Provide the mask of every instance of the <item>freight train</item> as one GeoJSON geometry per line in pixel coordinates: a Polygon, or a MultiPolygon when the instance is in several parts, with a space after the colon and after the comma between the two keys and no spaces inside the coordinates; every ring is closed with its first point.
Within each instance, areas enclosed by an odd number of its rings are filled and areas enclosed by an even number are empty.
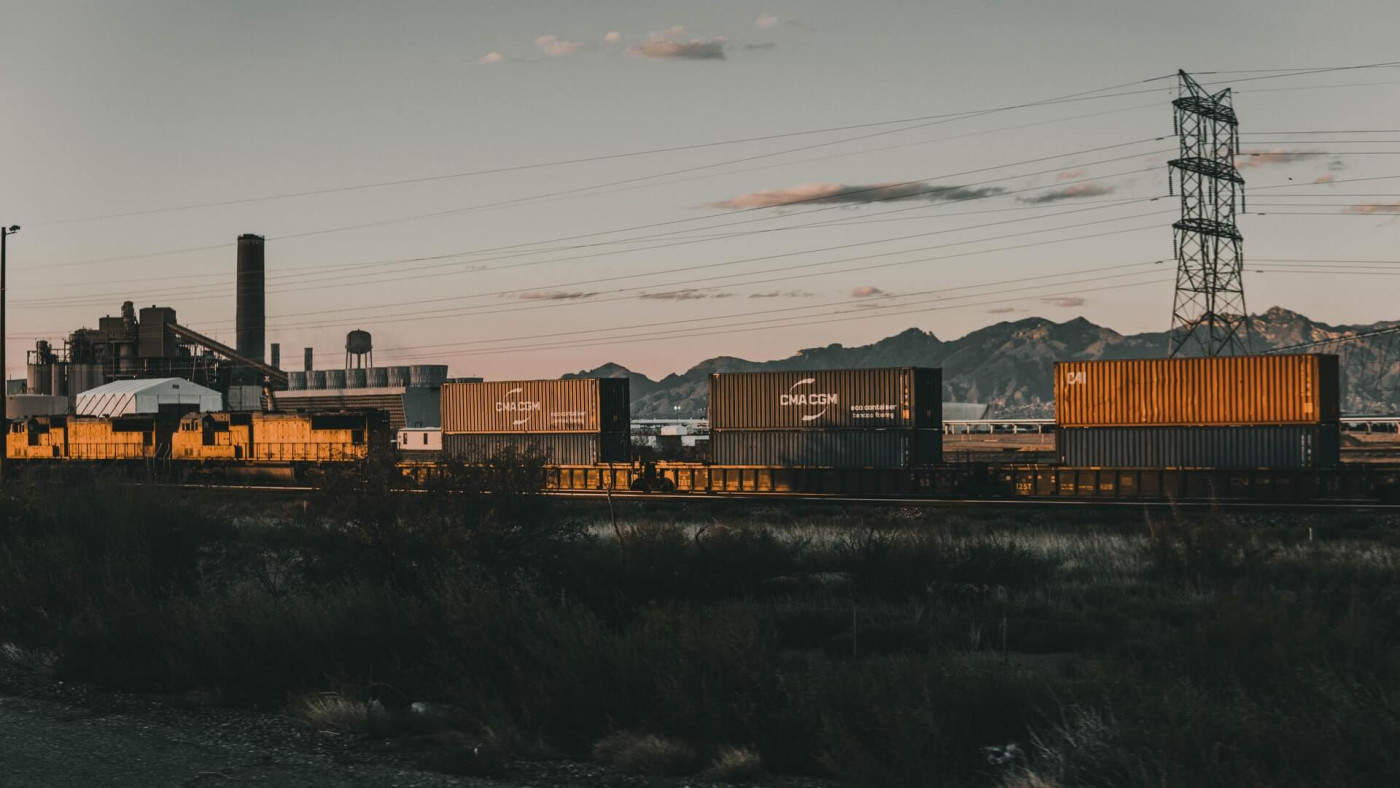
{"type": "MultiPolygon", "coordinates": [[[[630,410],[627,379],[599,379],[443,384],[440,430],[409,429],[398,433],[397,460],[406,476],[423,482],[450,463],[482,463],[508,450],[546,456],[547,486],[560,491],[654,491],[705,494],[768,494],[1042,498],[1312,500],[1388,499],[1400,480],[1400,470],[1375,464],[1350,465],[1339,462],[1337,365],[1335,356],[1276,357],[1063,363],[1055,369],[1058,463],[944,463],[941,442],[941,377],[939,369],[906,368],[715,374],[710,379],[710,459],[706,462],[638,462],[629,442],[630,410]]],[[[7,438],[10,457],[23,462],[121,462],[163,460],[187,468],[288,467],[298,471],[360,463],[392,443],[385,416],[377,411],[319,413],[191,413],[174,420],[160,416],[34,418],[13,423],[7,438]]]]}

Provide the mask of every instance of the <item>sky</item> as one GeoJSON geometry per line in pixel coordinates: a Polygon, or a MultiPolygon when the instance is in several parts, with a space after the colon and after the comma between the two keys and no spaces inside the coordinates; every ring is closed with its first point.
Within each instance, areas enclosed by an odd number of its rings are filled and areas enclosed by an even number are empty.
{"type": "Polygon", "coordinates": [[[834,343],[861,345],[915,326],[949,340],[999,320],[1087,318],[1125,333],[1169,328],[1177,198],[1167,195],[1178,68],[1216,90],[1230,86],[1240,123],[1248,212],[1241,216],[1250,311],[1280,305],[1334,324],[1394,319],[1400,224],[1400,66],[1336,69],[1395,62],[1400,6],[1391,0],[903,2],[895,0],[597,0],[464,1],[272,0],[0,0],[0,222],[24,227],[8,244],[8,371],[22,375],[25,350],[119,311],[122,301],[175,307],[180,323],[232,344],[237,235],[266,235],[268,336],[292,367],[313,346],[322,367],[338,366],[349,329],[372,332],[376,364],[449,363],[452,376],[551,377],[614,362],[656,378],[721,354],[764,360],[834,343]]]}

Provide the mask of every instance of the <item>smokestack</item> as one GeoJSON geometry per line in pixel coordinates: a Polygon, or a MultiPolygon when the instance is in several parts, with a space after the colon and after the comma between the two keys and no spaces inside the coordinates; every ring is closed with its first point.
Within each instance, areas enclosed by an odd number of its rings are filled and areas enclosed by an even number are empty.
{"type": "Polygon", "coordinates": [[[262,362],[265,358],[265,282],[264,237],[252,234],[243,234],[238,237],[236,292],[236,349],[240,355],[262,362]]]}
{"type": "Polygon", "coordinates": [[[304,370],[310,373],[313,369],[313,350],[310,346],[304,349],[304,370]]]}
{"type": "Polygon", "coordinates": [[[280,343],[272,343],[270,347],[270,365],[276,369],[280,369],[280,343]]]}

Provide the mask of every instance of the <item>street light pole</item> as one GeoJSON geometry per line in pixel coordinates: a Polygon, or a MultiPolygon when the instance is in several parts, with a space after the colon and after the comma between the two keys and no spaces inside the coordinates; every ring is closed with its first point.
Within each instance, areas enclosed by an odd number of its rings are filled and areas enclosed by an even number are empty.
{"type": "Polygon", "coordinates": [[[6,362],[6,245],[8,236],[17,232],[21,229],[19,225],[12,225],[8,227],[0,227],[0,382],[3,386],[3,393],[0,397],[5,412],[0,415],[0,425],[4,426],[4,434],[0,438],[0,479],[4,479],[8,445],[9,426],[8,413],[8,393],[9,383],[6,362]]]}

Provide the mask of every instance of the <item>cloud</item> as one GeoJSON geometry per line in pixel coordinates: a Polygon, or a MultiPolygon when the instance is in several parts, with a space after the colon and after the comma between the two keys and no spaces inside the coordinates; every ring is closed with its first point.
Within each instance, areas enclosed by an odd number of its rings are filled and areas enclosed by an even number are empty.
{"type": "Polygon", "coordinates": [[[543,35],[534,39],[534,43],[545,51],[548,55],[556,57],[570,55],[580,50],[584,46],[580,43],[564,41],[553,35],[543,35]]]}
{"type": "Polygon", "coordinates": [[[1083,168],[1078,168],[1074,169],[1068,170],[1062,172],[1057,175],[1057,180],[1072,180],[1081,178],[1086,175],[1086,170],[1083,168]]]}
{"type": "Polygon", "coordinates": [[[740,47],[746,51],[762,51],[773,50],[777,48],[778,44],[771,42],[766,42],[764,43],[747,44],[740,47]]]}
{"type": "Polygon", "coordinates": [[[1058,297],[1056,298],[1046,298],[1042,299],[1042,303],[1058,307],[1077,307],[1086,304],[1086,299],[1079,297],[1058,297]]]}
{"type": "Polygon", "coordinates": [[[492,51],[478,60],[478,64],[491,65],[500,63],[504,60],[504,56],[500,52],[492,51]]]}
{"type": "Polygon", "coordinates": [[[616,31],[610,31],[602,39],[607,43],[616,43],[620,40],[621,36],[620,32],[616,31]]]}
{"type": "Polygon", "coordinates": [[[868,185],[850,185],[834,183],[808,183],[780,189],[766,189],[741,195],[730,199],[710,204],[710,207],[735,209],[775,207],[795,203],[848,203],[855,204],[884,201],[915,200],[938,202],[974,199],[1004,193],[1004,189],[997,187],[936,186],[920,182],[868,185]]]}
{"type": "Polygon", "coordinates": [[[1032,197],[1026,197],[1018,198],[1018,201],[1029,204],[1042,204],[1086,197],[1099,196],[1115,193],[1115,186],[1096,183],[1084,182],[1045,192],[1032,197]]]}
{"type": "Polygon", "coordinates": [[[656,59],[704,60],[725,60],[724,40],[720,38],[709,40],[680,40],[685,33],[683,26],[676,26],[666,30],[652,33],[645,43],[629,46],[624,52],[629,56],[656,59]]]}
{"type": "Polygon", "coordinates": [[[814,295],[809,292],[794,290],[792,291],[775,291],[763,293],[750,293],[747,298],[809,298],[814,295]]]}
{"type": "Polygon", "coordinates": [[[686,300],[715,299],[734,297],[734,292],[722,292],[712,293],[700,290],[680,290],[654,293],[643,293],[638,297],[642,299],[682,301],[686,300]]]}
{"type": "Polygon", "coordinates": [[[779,25],[782,20],[777,16],[770,14],[764,14],[755,21],[755,27],[762,29],[770,29],[779,25]]]}
{"type": "Polygon", "coordinates": [[[1318,157],[1322,154],[1316,152],[1296,151],[1287,151],[1282,148],[1276,148],[1269,151],[1243,151],[1234,159],[1234,165],[1237,169],[1260,168],[1268,165],[1292,163],[1318,157]]]}
{"type": "Polygon", "coordinates": [[[1334,180],[1334,176],[1330,171],[1319,176],[1313,180],[1313,184],[1331,184],[1334,180]]]}
{"type": "Polygon", "coordinates": [[[595,292],[557,291],[532,291],[518,294],[516,297],[521,300],[534,301],[567,300],[576,300],[590,298],[599,294],[595,292]]]}
{"type": "Polygon", "coordinates": [[[1382,214],[1400,214],[1400,202],[1394,203],[1373,203],[1348,206],[1343,210],[1344,213],[1369,215],[1382,214]]]}
{"type": "Polygon", "coordinates": [[[855,298],[867,298],[886,295],[892,295],[879,288],[872,286],[859,286],[852,289],[851,296],[855,298]]]}
{"type": "Polygon", "coordinates": [[[1003,314],[1015,312],[1015,307],[998,307],[986,310],[988,314],[1003,314]]]}

